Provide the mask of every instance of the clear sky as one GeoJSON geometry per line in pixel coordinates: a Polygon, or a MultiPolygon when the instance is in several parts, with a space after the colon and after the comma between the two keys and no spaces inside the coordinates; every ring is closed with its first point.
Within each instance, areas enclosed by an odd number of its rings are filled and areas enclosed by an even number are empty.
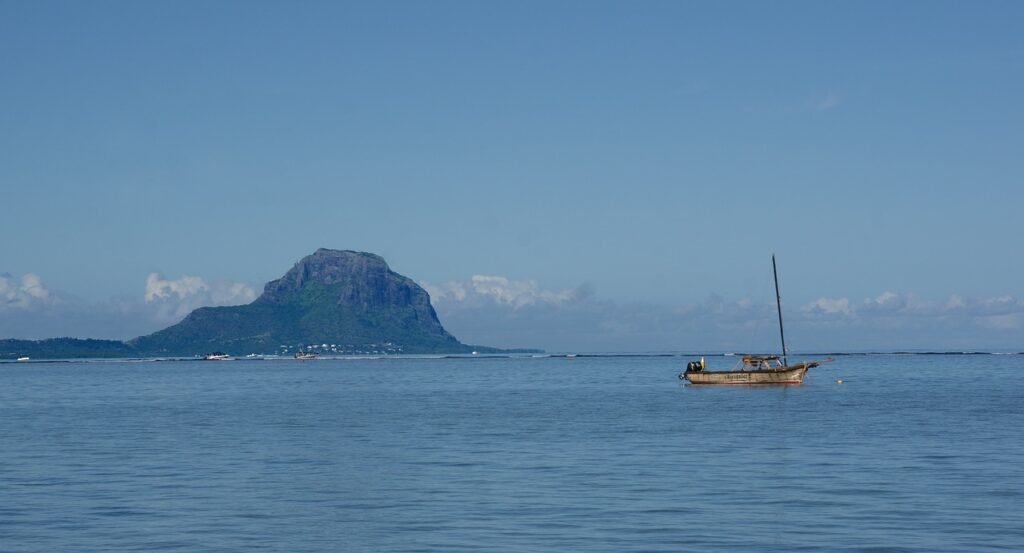
{"type": "Polygon", "coordinates": [[[444,324],[465,342],[553,349],[731,349],[750,344],[749,324],[772,330],[770,255],[776,253],[794,340],[808,349],[1024,348],[1024,256],[1019,255],[1024,197],[1024,4],[1017,2],[31,2],[0,0],[0,337],[88,336],[125,338],[157,329],[198,305],[249,302],[262,286],[318,247],[372,251],[431,291],[444,324]]]}

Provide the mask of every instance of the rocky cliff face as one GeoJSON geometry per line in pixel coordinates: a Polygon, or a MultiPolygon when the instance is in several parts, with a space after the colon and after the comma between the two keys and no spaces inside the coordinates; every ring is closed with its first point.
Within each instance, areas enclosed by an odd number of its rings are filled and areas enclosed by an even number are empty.
{"type": "Polygon", "coordinates": [[[287,303],[302,293],[303,289],[310,284],[334,287],[338,295],[335,302],[339,305],[378,307],[388,305],[413,305],[419,308],[430,308],[429,297],[425,291],[410,279],[392,271],[382,257],[371,253],[322,249],[302,259],[281,278],[265,284],[264,292],[257,302],[276,304],[287,303]]]}
{"type": "Polygon", "coordinates": [[[301,260],[281,278],[266,284],[263,294],[250,305],[197,309],[178,324],[153,334],[133,340],[132,345],[148,354],[189,355],[216,350],[238,353],[278,351],[281,345],[336,344],[354,346],[389,343],[407,353],[440,352],[465,352],[471,350],[442,328],[425,290],[410,279],[392,271],[381,256],[362,252],[320,249],[301,260]]]}
{"type": "Polygon", "coordinates": [[[266,283],[263,294],[254,303],[277,305],[286,305],[297,302],[302,303],[309,289],[329,289],[330,293],[324,300],[343,310],[361,311],[403,309],[410,311],[426,332],[453,338],[443,329],[431,304],[429,296],[425,290],[410,279],[391,270],[383,258],[371,253],[320,248],[313,254],[302,259],[280,279],[266,283]]]}

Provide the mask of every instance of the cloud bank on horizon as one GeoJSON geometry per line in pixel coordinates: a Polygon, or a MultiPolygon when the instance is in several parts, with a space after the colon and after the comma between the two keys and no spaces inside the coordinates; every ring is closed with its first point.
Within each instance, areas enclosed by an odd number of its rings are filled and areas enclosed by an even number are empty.
{"type": "Polygon", "coordinates": [[[151,273],[145,280],[144,292],[141,296],[117,297],[98,302],[88,302],[63,292],[50,289],[38,274],[27,273],[19,278],[4,272],[0,277],[0,338],[38,339],[67,336],[85,338],[127,339],[153,332],[178,322],[194,309],[206,306],[238,305],[251,302],[258,296],[257,289],[248,283],[230,282],[208,282],[200,277],[186,275],[174,280],[166,279],[158,273],[151,273]]]}
{"type": "MultiPolygon", "coordinates": [[[[759,302],[748,298],[729,300],[713,293],[699,304],[668,305],[645,303],[621,303],[600,299],[587,284],[574,289],[546,290],[533,280],[516,281],[505,277],[476,275],[465,281],[437,285],[423,283],[445,327],[466,343],[493,345],[501,347],[538,347],[551,351],[771,351],[779,349],[774,297],[759,302]]],[[[790,347],[796,351],[924,350],[1019,349],[1019,331],[1024,328],[1024,302],[1008,295],[989,298],[967,298],[954,294],[939,302],[914,296],[887,291],[859,302],[846,297],[823,297],[799,306],[783,306],[790,347]]]]}
{"type": "MultiPolygon", "coordinates": [[[[495,275],[474,275],[466,280],[435,284],[422,282],[444,326],[464,343],[503,347],[541,348],[550,351],[728,351],[771,352],[777,350],[777,323],[773,298],[757,301],[750,298],[728,299],[712,293],[703,302],[677,305],[615,302],[600,298],[588,284],[566,289],[547,289],[535,280],[517,280],[495,275]]],[[[986,298],[971,298],[953,294],[939,301],[886,291],[876,296],[859,300],[823,296],[802,305],[783,307],[791,351],[928,350],[1022,349],[1018,339],[1024,326],[1024,301],[1009,295],[986,298]]],[[[209,282],[201,277],[185,275],[173,280],[153,272],[146,277],[142,295],[89,303],[48,287],[41,276],[30,272],[18,277],[0,273],[0,338],[36,339],[61,336],[126,339],[156,331],[179,321],[197,307],[248,304],[259,296],[256,286],[239,282],[209,282]]]]}
{"type": "Polygon", "coordinates": [[[152,273],[147,277],[144,298],[145,304],[151,307],[155,319],[167,325],[179,321],[195,309],[206,306],[225,306],[251,303],[258,295],[256,288],[246,283],[232,282],[216,282],[211,284],[199,277],[185,275],[176,280],[166,280],[158,273],[152,273]]]}
{"type": "Polygon", "coordinates": [[[22,276],[20,280],[7,273],[0,274],[0,297],[3,301],[3,308],[15,308],[28,309],[34,306],[50,304],[54,301],[48,289],[44,286],[40,277],[33,273],[28,273],[22,276]]]}
{"type": "Polygon", "coordinates": [[[538,305],[561,305],[576,301],[589,295],[586,285],[575,289],[553,290],[542,290],[536,280],[514,280],[500,276],[473,275],[469,281],[463,282],[450,281],[442,285],[435,285],[428,283],[419,283],[428,292],[435,307],[452,303],[477,305],[490,302],[515,309],[538,305]]]}

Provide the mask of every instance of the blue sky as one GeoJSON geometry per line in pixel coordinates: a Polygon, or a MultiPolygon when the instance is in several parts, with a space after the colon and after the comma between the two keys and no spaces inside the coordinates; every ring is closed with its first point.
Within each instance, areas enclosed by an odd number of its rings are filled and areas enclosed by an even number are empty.
{"type": "Polygon", "coordinates": [[[443,323],[466,342],[553,349],[731,349],[772,343],[770,253],[776,252],[794,341],[808,349],[1024,348],[1019,211],[1024,199],[1024,42],[1021,3],[869,2],[429,2],[388,3],[0,2],[0,236],[0,336],[33,337],[66,334],[124,338],[154,330],[199,305],[244,302],[316,247],[373,251],[432,291],[443,323]]]}

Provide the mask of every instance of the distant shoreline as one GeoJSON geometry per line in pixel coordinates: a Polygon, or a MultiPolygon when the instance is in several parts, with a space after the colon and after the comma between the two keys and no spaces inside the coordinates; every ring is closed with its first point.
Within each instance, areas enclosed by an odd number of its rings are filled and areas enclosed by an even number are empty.
{"type": "MultiPolygon", "coordinates": [[[[339,360],[344,361],[367,360],[408,359],[438,360],[507,359],[511,358],[526,359],[623,358],[688,358],[701,357],[731,357],[744,354],[725,352],[702,353],[686,352],[631,352],[545,353],[533,351],[510,350],[501,352],[472,354],[460,353],[442,353],[359,355],[321,355],[317,361],[339,360]]],[[[204,361],[202,357],[170,356],[141,357],[137,356],[95,357],[37,357],[22,361],[6,355],[0,358],[0,364],[63,363],[118,362],[127,363],[180,362],[204,361]]],[[[905,356],[978,356],[982,355],[1005,356],[1024,355],[1023,351],[872,351],[867,352],[789,353],[790,357],[798,358],[809,357],[905,356]]],[[[226,361],[293,361],[293,357],[278,355],[262,355],[257,357],[237,356],[226,361]]]]}

